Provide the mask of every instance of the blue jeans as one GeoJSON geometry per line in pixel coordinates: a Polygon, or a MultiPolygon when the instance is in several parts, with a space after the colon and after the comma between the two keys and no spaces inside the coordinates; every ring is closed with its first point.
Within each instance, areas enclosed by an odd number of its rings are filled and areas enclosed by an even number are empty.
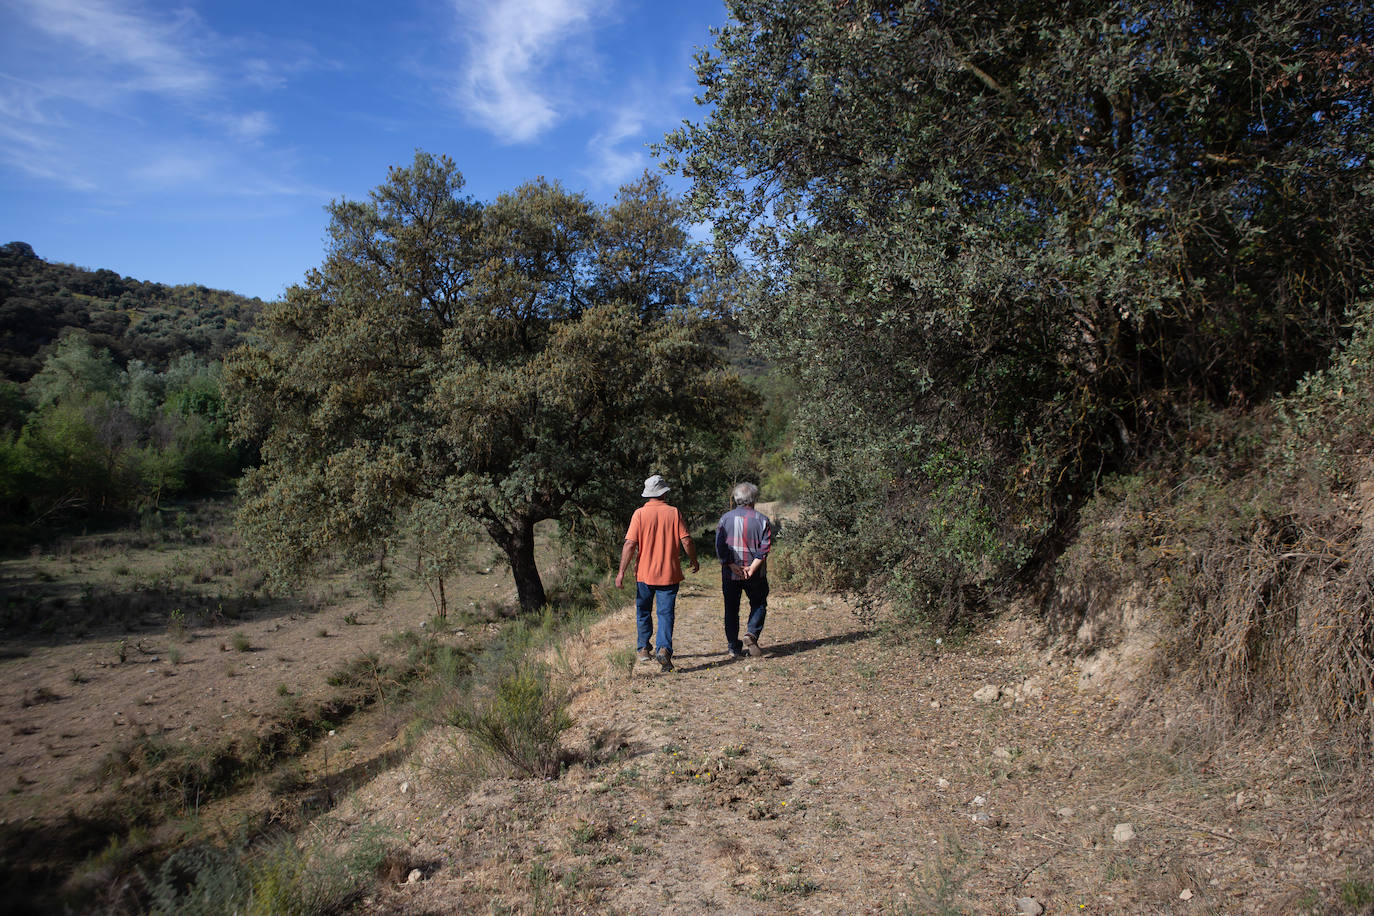
{"type": "Polygon", "coordinates": [[[675,614],[675,601],[679,588],[678,584],[662,586],[652,586],[642,582],[636,582],[636,617],[639,649],[648,649],[653,632],[652,611],[656,603],[658,623],[657,649],[672,652],[672,638],[675,614]]]}
{"type": "Polygon", "coordinates": [[[761,634],[766,618],[766,600],[769,593],[769,585],[765,574],[760,574],[744,580],[731,579],[729,569],[722,567],[722,588],[724,599],[724,622],[725,634],[729,648],[737,652],[742,651],[743,645],[739,635],[739,611],[742,593],[748,596],[750,608],[746,632],[756,637],[761,634]]]}

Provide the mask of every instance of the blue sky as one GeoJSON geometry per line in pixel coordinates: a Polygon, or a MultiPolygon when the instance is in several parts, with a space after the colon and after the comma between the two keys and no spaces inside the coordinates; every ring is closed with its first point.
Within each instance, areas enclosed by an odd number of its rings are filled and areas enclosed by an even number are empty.
{"type": "Polygon", "coordinates": [[[726,16],[722,0],[272,0],[0,0],[0,242],[25,241],[43,258],[165,283],[191,282],[273,299],[322,260],[328,201],[362,197],[385,180],[388,166],[409,163],[416,149],[451,155],[468,182],[465,191],[485,201],[540,174],[607,202],[621,183],[656,165],[647,147],[686,118],[699,118],[692,58],[726,16]]]}

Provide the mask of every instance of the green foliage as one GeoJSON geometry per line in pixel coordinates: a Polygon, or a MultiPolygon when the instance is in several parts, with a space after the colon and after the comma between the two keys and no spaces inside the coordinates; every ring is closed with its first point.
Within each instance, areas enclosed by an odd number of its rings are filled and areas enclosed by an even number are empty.
{"type": "Polygon", "coordinates": [[[114,397],[119,371],[108,350],[97,350],[81,335],[70,335],[62,340],[44,362],[42,368],[28,381],[27,390],[29,398],[39,408],[60,402],[79,402],[100,395],[114,397]]]}
{"type": "Polygon", "coordinates": [[[1370,22],[1364,3],[1152,1],[1075,4],[970,0],[931,6],[815,0],[739,1],[697,70],[709,116],[670,135],[665,146],[692,182],[695,215],[712,218],[726,259],[743,247],[755,267],[746,321],[769,360],[795,374],[806,397],[793,454],[811,489],[813,537],[835,561],[840,584],[879,586],[891,599],[951,617],[979,608],[987,588],[1051,559],[1101,474],[1132,467],[1184,425],[1195,404],[1248,404],[1286,390],[1325,360],[1374,270],[1374,208],[1370,208],[1370,22]]]}
{"type": "Polygon", "coordinates": [[[29,538],[64,522],[95,518],[126,519],[139,511],[156,510],[165,498],[213,492],[238,472],[242,459],[228,441],[227,425],[220,406],[219,369],[188,353],[176,359],[164,374],[136,361],[121,371],[107,350],[98,350],[82,335],[69,335],[60,342],[26,386],[9,388],[10,427],[0,429],[0,503],[8,509],[15,526],[0,536],[29,538]]]}
{"type": "Polygon", "coordinates": [[[730,363],[739,367],[743,380],[757,396],[759,407],[753,414],[752,423],[743,430],[736,447],[740,454],[732,463],[738,467],[734,478],[757,481],[763,501],[797,502],[806,490],[805,480],[795,471],[793,422],[802,399],[796,379],[789,374],[772,369],[748,349],[741,337],[733,335],[728,339],[730,363]]]}
{"type": "Polygon", "coordinates": [[[550,777],[558,775],[565,756],[558,739],[573,723],[566,710],[567,698],[565,691],[552,681],[548,666],[522,659],[497,677],[490,698],[473,700],[473,708],[458,712],[457,723],[481,749],[504,760],[521,772],[531,777],[550,777]]]}
{"type": "Polygon", "coordinates": [[[108,270],[94,271],[44,262],[23,242],[0,246],[0,515],[5,517],[0,543],[33,539],[80,520],[123,520],[170,497],[211,493],[239,472],[243,458],[228,442],[226,419],[220,405],[218,359],[251,325],[261,302],[199,287],[169,287],[122,278],[108,270]]]}
{"type": "Polygon", "coordinates": [[[479,528],[503,550],[512,567],[522,609],[535,612],[547,601],[533,554],[534,524],[557,518],[575,535],[627,518],[643,478],[654,471],[673,477],[680,493],[715,499],[722,487],[720,461],[750,395],[723,368],[707,341],[704,307],[715,304],[683,232],[684,215],[657,179],[647,177],[623,190],[616,205],[602,212],[583,197],[540,179],[485,205],[459,195],[464,181],[450,160],[419,153],[409,168],[394,168],[368,201],[331,205],[330,249],[323,265],[261,316],[261,344],[238,350],[226,367],[227,388],[239,436],[262,443],[263,465],[246,476],[242,525],[251,545],[276,578],[289,580],[336,549],[358,562],[383,563],[389,544],[406,533],[424,537],[435,577],[455,567],[456,553],[441,543],[479,528]]]}
{"type": "Polygon", "coordinates": [[[310,916],[342,911],[375,883],[376,872],[388,856],[389,846],[375,835],[367,835],[343,849],[321,847],[302,849],[289,835],[251,849],[236,851],[208,845],[189,846],[171,855],[147,881],[150,913],[183,916],[224,916],[231,914],[310,916]]]}

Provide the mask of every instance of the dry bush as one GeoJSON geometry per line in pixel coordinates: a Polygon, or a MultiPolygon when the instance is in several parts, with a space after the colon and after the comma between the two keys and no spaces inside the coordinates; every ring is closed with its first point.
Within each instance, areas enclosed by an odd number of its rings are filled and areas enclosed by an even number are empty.
{"type": "Polygon", "coordinates": [[[1047,603],[1049,624],[1063,645],[1090,651],[1122,641],[1133,622],[1122,619],[1123,609],[1143,604],[1162,644],[1154,663],[1159,677],[1182,676],[1231,718],[1268,718],[1292,709],[1311,724],[1330,724],[1330,736],[1374,752],[1374,592],[1374,530],[1332,509],[1331,499],[1293,500],[1294,511],[1279,515],[1262,506],[1256,480],[1220,486],[1204,482],[1172,488],[1144,483],[1141,491],[1171,494],[1172,500],[1142,511],[1139,500],[1121,500],[1107,517],[1095,519],[1060,561],[1057,584],[1047,603]]]}
{"type": "Polygon", "coordinates": [[[768,573],[771,586],[785,593],[810,591],[833,592],[843,591],[846,584],[841,573],[822,548],[804,540],[776,546],[770,551],[768,573]]]}
{"type": "Polygon", "coordinates": [[[1109,481],[1082,513],[1079,538],[1061,557],[1045,603],[1047,624],[1063,644],[1090,650],[1122,639],[1122,604],[1146,603],[1163,642],[1157,674],[1182,676],[1236,721],[1294,711],[1317,732],[1366,756],[1374,752],[1374,463],[1374,419],[1366,408],[1374,394],[1374,352],[1367,313],[1364,329],[1326,372],[1307,379],[1294,395],[1250,412],[1218,411],[1198,416],[1180,450],[1136,475],[1109,481]]]}
{"type": "Polygon", "coordinates": [[[1197,559],[1199,588],[1189,606],[1187,645],[1196,661],[1199,684],[1215,692],[1233,712],[1271,714],[1291,707],[1302,713],[1310,723],[1329,722],[1338,736],[1370,752],[1374,725],[1374,608],[1370,585],[1374,570],[1374,531],[1334,519],[1325,524],[1291,517],[1265,521],[1243,542],[1221,545],[1197,559]]]}

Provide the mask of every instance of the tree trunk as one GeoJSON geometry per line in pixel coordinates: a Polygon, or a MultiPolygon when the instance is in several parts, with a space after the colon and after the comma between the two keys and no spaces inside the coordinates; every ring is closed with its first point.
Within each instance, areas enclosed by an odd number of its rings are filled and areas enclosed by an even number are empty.
{"type": "Polygon", "coordinates": [[[547,603],[547,598],[534,557],[534,522],[526,519],[511,520],[509,526],[492,523],[488,527],[489,533],[505,553],[510,564],[517,591],[521,612],[539,613],[547,603]]]}

